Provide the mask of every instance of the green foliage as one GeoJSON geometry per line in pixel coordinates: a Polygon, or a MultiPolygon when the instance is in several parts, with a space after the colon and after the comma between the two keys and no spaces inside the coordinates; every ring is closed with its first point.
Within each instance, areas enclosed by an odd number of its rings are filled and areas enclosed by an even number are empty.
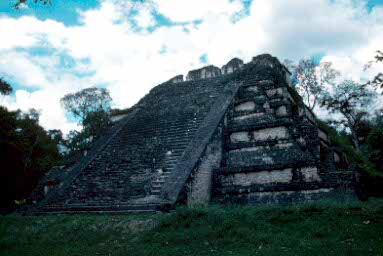
{"type": "Polygon", "coordinates": [[[83,125],[83,130],[81,132],[75,131],[71,131],[65,144],[66,147],[70,150],[69,155],[79,150],[84,150],[89,148],[93,139],[99,136],[102,132],[110,123],[110,106],[112,98],[111,98],[108,90],[103,88],[99,89],[94,87],[91,88],[87,88],[73,94],[67,94],[61,99],[61,103],[66,110],[78,118],[79,124],[83,125]]]}
{"type": "Polygon", "coordinates": [[[65,142],[65,146],[69,149],[70,153],[84,150],[89,149],[90,145],[91,142],[89,138],[90,136],[86,131],[82,131],[80,132],[75,130],[71,130],[69,133],[65,142]]]}
{"type": "Polygon", "coordinates": [[[4,78],[0,78],[0,94],[4,95],[8,95],[12,93],[13,89],[10,85],[10,84],[6,82],[6,81],[2,79],[4,78]]]}
{"type": "Polygon", "coordinates": [[[64,142],[63,134],[61,130],[55,129],[51,130],[48,130],[48,134],[54,142],[58,145],[63,144],[64,142]]]}
{"type": "Polygon", "coordinates": [[[101,133],[109,126],[110,122],[110,118],[109,114],[102,110],[101,111],[91,112],[86,117],[83,122],[83,130],[79,131],[73,130],[68,133],[67,139],[63,142],[64,146],[68,149],[67,155],[71,155],[77,151],[81,151],[89,149],[93,140],[100,136],[101,133]]]}
{"type": "Polygon", "coordinates": [[[36,185],[41,176],[45,174],[60,158],[57,147],[57,144],[49,135],[38,123],[39,120],[37,111],[31,110],[27,113],[22,113],[19,111],[8,111],[5,107],[0,107],[0,153],[0,161],[3,165],[0,169],[1,191],[2,189],[3,200],[0,204],[0,207],[9,206],[13,200],[27,197],[36,185]]]}
{"type": "Polygon", "coordinates": [[[368,143],[371,148],[371,149],[376,150],[383,150],[383,128],[381,127],[378,128],[374,130],[368,135],[368,140],[367,138],[368,143]]]}
{"type": "Polygon", "coordinates": [[[34,2],[32,3],[37,4],[41,3],[45,6],[49,5],[50,6],[54,5],[52,0],[17,0],[13,6],[11,7],[14,8],[16,10],[17,10],[21,9],[23,5],[25,5],[30,2],[34,2]]]}
{"type": "Polygon", "coordinates": [[[331,93],[324,93],[321,104],[321,106],[325,106],[331,113],[337,113],[341,115],[342,118],[331,120],[332,123],[339,127],[344,127],[349,129],[351,133],[355,149],[360,152],[360,149],[358,131],[361,127],[368,113],[367,110],[375,96],[376,96],[374,92],[370,91],[364,86],[356,83],[350,80],[347,80],[333,88],[335,92],[331,93]]]}
{"type": "Polygon", "coordinates": [[[101,111],[90,112],[84,120],[83,122],[84,130],[90,134],[90,135],[97,136],[110,124],[110,117],[108,113],[103,110],[99,110],[101,111]]]}
{"type": "MultiPolygon", "coordinates": [[[[12,8],[16,10],[20,10],[22,7],[28,3],[32,2],[35,4],[41,4],[45,6],[53,6],[54,2],[54,0],[16,0],[12,7],[12,8]]],[[[133,3],[142,3],[147,2],[147,0],[129,0],[133,3]]]]}
{"type": "MultiPolygon", "coordinates": [[[[376,88],[380,88],[379,87],[383,89],[383,73],[378,73],[373,79],[373,80],[368,82],[367,84],[371,84],[372,85],[376,88]]],[[[365,70],[369,68],[373,65],[373,63],[383,62],[383,52],[378,50],[375,52],[377,53],[374,58],[374,61],[370,61],[365,67],[365,70]]],[[[383,95],[383,92],[382,93],[383,95]]]]}
{"type": "Polygon", "coordinates": [[[110,104],[112,99],[110,95],[108,89],[102,88],[90,87],[92,88],[87,88],[75,93],[65,95],[60,101],[63,107],[69,112],[79,119],[79,123],[82,124],[84,120],[88,117],[89,113],[103,111],[108,113],[110,110],[110,104]]]}
{"type": "Polygon", "coordinates": [[[371,162],[375,164],[376,168],[380,170],[383,175],[383,127],[377,127],[368,135],[367,142],[370,149],[371,149],[370,154],[370,158],[371,162]]]}
{"type": "Polygon", "coordinates": [[[370,255],[374,256],[383,254],[383,202],[376,200],[363,204],[339,205],[333,202],[284,207],[279,206],[269,207],[228,207],[214,206],[202,209],[179,208],[170,214],[163,214],[132,216],[120,215],[92,215],[88,214],[23,217],[13,216],[0,217],[0,247],[6,255],[147,255],[303,255],[370,255]]]}
{"type": "Polygon", "coordinates": [[[293,85],[297,90],[310,110],[313,110],[319,101],[322,93],[325,85],[333,85],[336,78],[340,73],[333,68],[332,63],[326,62],[317,64],[313,58],[308,59],[301,59],[297,65],[294,65],[290,60],[285,60],[285,64],[291,69],[292,73],[291,82],[292,80],[293,85]]]}

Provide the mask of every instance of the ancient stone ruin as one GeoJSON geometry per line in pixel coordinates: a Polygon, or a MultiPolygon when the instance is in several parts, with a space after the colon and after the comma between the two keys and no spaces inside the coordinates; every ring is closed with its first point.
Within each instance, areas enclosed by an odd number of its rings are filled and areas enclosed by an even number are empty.
{"type": "Polygon", "coordinates": [[[336,171],[335,166],[346,163],[347,159],[333,147],[327,133],[318,127],[315,115],[302,103],[302,99],[289,84],[290,73],[276,58],[266,54],[255,57],[246,65],[236,57],[221,68],[210,66],[189,72],[185,81],[181,75],[155,87],[131,109],[130,113],[115,117],[115,124],[99,139],[95,142],[92,148],[81,161],[72,166],[53,169],[45,178],[40,186],[44,198],[37,204],[36,211],[43,212],[86,211],[152,211],[164,209],[180,204],[194,205],[214,203],[255,205],[263,203],[287,203],[308,202],[325,198],[343,200],[354,197],[353,173],[336,171]]]}

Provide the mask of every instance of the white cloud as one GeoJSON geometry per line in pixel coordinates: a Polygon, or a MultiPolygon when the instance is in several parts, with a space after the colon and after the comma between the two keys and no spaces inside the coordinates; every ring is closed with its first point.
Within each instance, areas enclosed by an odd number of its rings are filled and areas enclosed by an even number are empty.
{"type": "Polygon", "coordinates": [[[153,10],[146,8],[142,8],[144,9],[139,10],[137,15],[135,16],[135,20],[138,26],[144,28],[150,27],[155,25],[156,23],[156,21],[153,16],[152,11],[153,10]]]}
{"type": "Polygon", "coordinates": [[[326,55],[324,60],[333,61],[336,67],[347,77],[349,76],[355,80],[373,75],[382,66],[376,65],[364,74],[362,68],[373,56],[375,50],[380,48],[383,40],[383,8],[376,8],[369,13],[362,1],[341,0],[334,3],[329,0],[254,0],[248,16],[243,16],[233,24],[233,16],[244,8],[240,1],[215,0],[211,1],[195,0],[159,0],[151,4],[133,6],[130,1],[114,0],[105,0],[99,9],[81,12],[81,25],[66,27],[61,23],[51,20],[41,21],[30,16],[16,19],[0,16],[0,27],[2,31],[2,40],[0,40],[0,74],[15,81],[24,88],[33,87],[36,91],[30,93],[20,90],[14,99],[7,98],[6,105],[16,108],[36,107],[42,110],[41,122],[47,129],[59,128],[68,130],[74,124],[68,124],[58,100],[66,93],[76,91],[93,85],[106,85],[111,92],[116,107],[126,107],[134,104],[154,86],[188,70],[200,67],[199,57],[207,53],[209,64],[221,66],[235,56],[250,61],[253,56],[267,52],[277,56],[281,60],[288,58],[296,60],[302,57],[320,53],[326,55]],[[135,7],[138,12],[133,18],[139,27],[146,28],[155,25],[153,12],[158,12],[175,22],[184,22],[180,25],[157,28],[152,34],[145,30],[136,30],[129,21],[128,16],[135,7]],[[43,56],[32,54],[29,49],[40,47],[51,50],[51,54],[43,56]],[[63,65],[66,58],[75,65],[63,65]],[[89,75],[83,76],[76,75],[84,72],[89,75]],[[197,24],[190,21],[202,20],[197,24]]]}
{"type": "Polygon", "coordinates": [[[41,125],[47,129],[55,129],[60,128],[65,134],[73,129],[80,130],[77,124],[69,122],[65,117],[64,111],[58,103],[61,96],[56,90],[41,90],[31,93],[25,90],[17,90],[15,94],[15,99],[13,100],[8,98],[5,105],[11,109],[19,109],[23,111],[27,111],[32,108],[33,108],[41,112],[40,120],[39,121],[41,125]]]}
{"type": "Polygon", "coordinates": [[[240,1],[218,0],[192,0],[194,1],[186,0],[159,0],[155,1],[155,5],[160,13],[167,17],[171,20],[175,22],[185,22],[204,19],[209,16],[213,16],[220,15],[230,16],[242,10],[243,6],[240,1]]]}

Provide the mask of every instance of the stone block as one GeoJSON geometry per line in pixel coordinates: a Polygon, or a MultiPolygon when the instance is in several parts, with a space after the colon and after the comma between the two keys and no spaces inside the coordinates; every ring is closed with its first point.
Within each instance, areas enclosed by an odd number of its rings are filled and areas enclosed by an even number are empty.
{"type": "Polygon", "coordinates": [[[257,184],[283,183],[287,183],[291,182],[292,178],[292,169],[285,169],[283,170],[263,171],[259,172],[247,173],[242,173],[234,174],[233,183],[233,185],[246,186],[257,184]]]}
{"type": "Polygon", "coordinates": [[[221,70],[217,67],[210,65],[211,66],[207,66],[200,69],[189,71],[186,78],[186,81],[202,79],[216,77],[221,75],[221,70]]]}
{"type": "Polygon", "coordinates": [[[244,64],[243,65],[243,61],[237,58],[234,58],[227,63],[227,64],[222,67],[222,74],[229,74],[234,72],[242,68],[244,64]]]}
{"type": "Polygon", "coordinates": [[[254,102],[255,101],[249,101],[242,103],[238,105],[235,107],[235,111],[250,111],[254,110],[256,106],[254,102]]]}

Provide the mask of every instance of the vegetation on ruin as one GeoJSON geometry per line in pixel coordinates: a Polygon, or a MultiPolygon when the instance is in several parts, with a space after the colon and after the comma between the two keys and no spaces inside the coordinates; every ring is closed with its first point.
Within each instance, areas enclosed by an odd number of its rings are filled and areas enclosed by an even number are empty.
{"type": "Polygon", "coordinates": [[[343,205],[327,202],[306,205],[283,207],[233,207],[212,206],[207,209],[193,209],[182,207],[169,214],[141,215],[92,215],[88,214],[72,215],[22,216],[13,215],[0,217],[0,250],[2,255],[133,255],[269,255],[383,255],[383,201],[370,199],[368,203],[343,205]]]}

